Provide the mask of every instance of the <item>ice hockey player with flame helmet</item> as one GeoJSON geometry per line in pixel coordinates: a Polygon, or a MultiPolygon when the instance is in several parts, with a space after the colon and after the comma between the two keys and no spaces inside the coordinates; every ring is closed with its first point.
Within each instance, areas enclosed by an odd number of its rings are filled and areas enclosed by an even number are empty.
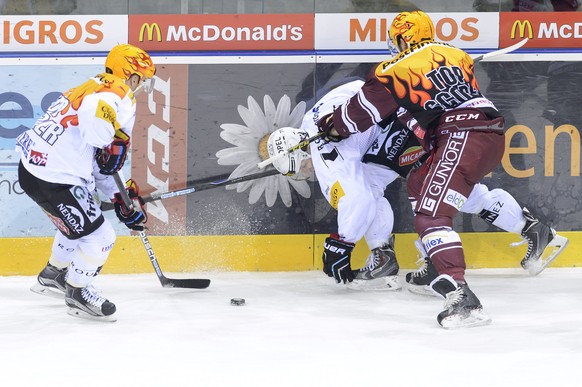
{"type": "MultiPolygon", "coordinates": [[[[324,271],[338,283],[346,283],[348,288],[359,290],[397,290],[401,288],[397,274],[399,268],[394,249],[394,241],[390,237],[395,219],[389,202],[382,197],[386,187],[399,176],[406,178],[412,170],[420,166],[428,154],[422,148],[411,130],[400,122],[395,115],[361,134],[340,142],[316,141],[310,144],[308,148],[298,150],[272,163],[277,170],[290,178],[303,178],[315,172],[321,190],[328,201],[338,212],[337,232],[327,238],[323,257],[324,271]],[[350,259],[351,249],[363,236],[371,250],[364,267],[352,271],[350,259]],[[338,244],[347,245],[345,267],[333,266],[338,244]]],[[[488,223],[502,230],[524,236],[529,242],[530,249],[523,261],[525,269],[535,269],[532,274],[538,274],[550,261],[541,260],[540,251],[532,246],[546,247],[536,236],[544,237],[551,229],[521,207],[511,194],[501,188],[489,189],[486,185],[477,183],[460,211],[476,215],[488,223]]],[[[276,156],[316,133],[318,120],[355,94],[363,86],[363,81],[351,81],[335,88],[316,102],[313,108],[306,113],[300,129],[287,127],[276,130],[268,138],[263,151],[268,153],[263,158],[276,156]]],[[[439,274],[421,244],[415,241],[420,254],[419,269],[406,275],[407,288],[410,292],[426,295],[435,295],[429,285],[439,274]]]]}
{"type": "MultiPolygon", "coordinates": [[[[413,131],[423,148],[430,156],[421,167],[412,171],[407,180],[408,194],[414,206],[415,227],[424,248],[439,274],[430,284],[431,289],[445,300],[444,309],[437,317],[438,324],[446,328],[486,325],[492,321],[484,312],[481,303],[467,284],[465,277],[465,261],[463,247],[459,236],[453,229],[453,218],[462,207],[478,182],[500,163],[504,150],[504,120],[492,102],[481,93],[473,69],[473,60],[467,53],[451,45],[434,41],[434,26],[429,16],[421,11],[399,13],[394,19],[389,30],[389,46],[396,55],[393,59],[378,64],[359,91],[345,103],[319,120],[318,126],[329,141],[343,141],[359,135],[396,112],[400,122],[413,131]]],[[[553,230],[534,219],[525,224],[522,234],[528,241],[528,256],[532,261],[541,256],[539,250],[553,243],[559,244],[552,260],[568,243],[553,230]]],[[[524,210],[524,218],[531,216],[524,210]]]]}
{"type": "Polygon", "coordinates": [[[91,284],[100,271],[113,247],[116,237],[112,224],[103,216],[96,193],[96,188],[113,200],[117,217],[131,230],[143,230],[147,215],[141,205],[137,184],[130,179],[127,184],[127,190],[134,203],[133,208],[125,207],[112,175],[119,173],[126,159],[136,112],[135,94],[143,90],[151,92],[156,69],[150,56],[140,48],[127,44],[119,44],[110,51],[105,61],[105,71],[62,94],[35,124],[16,139],[17,149],[21,154],[18,172],[20,184],[25,193],[37,203],[57,228],[48,263],[38,276],[38,283],[31,288],[33,292],[64,298],[70,315],[114,322],[116,306],[98,292],[91,284]]]}

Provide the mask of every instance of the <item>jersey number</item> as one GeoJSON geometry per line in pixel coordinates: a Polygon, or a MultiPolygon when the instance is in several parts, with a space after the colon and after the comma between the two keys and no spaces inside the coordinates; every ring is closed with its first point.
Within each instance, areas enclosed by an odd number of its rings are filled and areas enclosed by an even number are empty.
{"type": "Polygon", "coordinates": [[[55,120],[61,110],[67,106],[69,102],[63,95],[56,102],[52,104],[45,114],[33,127],[34,132],[50,145],[52,146],[57,141],[59,137],[65,130],[62,125],[55,120]]]}

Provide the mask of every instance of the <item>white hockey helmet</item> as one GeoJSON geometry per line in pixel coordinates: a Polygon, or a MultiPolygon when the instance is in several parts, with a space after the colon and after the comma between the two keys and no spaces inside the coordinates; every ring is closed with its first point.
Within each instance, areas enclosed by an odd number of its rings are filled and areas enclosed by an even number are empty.
{"type": "MultiPolygon", "coordinates": [[[[302,130],[290,127],[284,127],[272,132],[267,142],[267,149],[270,158],[284,152],[288,149],[296,145],[307,138],[308,138],[308,133],[302,130]]],[[[282,174],[288,176],[293,176],[300,170],[302,161],[309,158],[311,155],[302,149],[299,149],[287,155],[287,156],[273,162],[273,166],[282,174]]]]}

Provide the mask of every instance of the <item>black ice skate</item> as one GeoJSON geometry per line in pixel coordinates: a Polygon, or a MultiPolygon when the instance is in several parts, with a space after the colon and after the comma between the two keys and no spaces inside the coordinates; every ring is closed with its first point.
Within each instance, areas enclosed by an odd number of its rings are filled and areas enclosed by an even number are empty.
{"type": "Polygon", "coordinates": [[[438,322],[444,329],[453,329],[486,325],[491,323],[491,318],[484,314],[482,306],[479,300],[466,284],[458,284],[454,279],[447,275],[439,275],[430,285],[434,292],[445,298],[444,309],[437,317],[438,322]]]}
{"type": "Polygon", "coordinates": [[[97,293],[97,291],[90,285],[83,288],[76,288],[66,283],[66,289],[65,302],[69,308],[67,313],[73,316],[92,320],[113,322],[117,320],[113,315],[117,309],[114,304],[97,293]]]}
{"type": "Polygon", "coordinates": [[[413,293],[423,295],[432,296],[436,296],[430,286],[431,282],[438,277],[438,273],[431,260],[429,257],[420,258],[417,262],[420,266],[415,272],[406,273],[406,281],[408,290],[413,293]]]}
{"type": "Polygon", "coordinates": [[[528,250],[520,265],[532,275],[536,275],[540,273],[561,253],[568,243],[568,239],[562,236],[558,235],[554,229],[542,223],[536,218],[524,206],[523,212],[526,222],[521,234],[524,238],[522,242],[511,244],[514,246],[527,242],[528,244],[528,250]]]}
{"type": "Polygon", "coordinates": [[[40,272],[37,278],[37,283],[32,286],[30,290],[35,293],[55,298],[64,299],[65,290],[65,283],[67,271],[67,268],[60,269],[48,263],[47,263],[46,267],[40,272]]]}
{"type": "Polygon", "coordinates": [[[354,281],[348,284],[348,288],[356,290],[399,290],[401,287],[398,277],[399,267],[392,244],[388,243],[378,248],[373,249],[366,262],[366,266],[354,271],[354,281]]]}

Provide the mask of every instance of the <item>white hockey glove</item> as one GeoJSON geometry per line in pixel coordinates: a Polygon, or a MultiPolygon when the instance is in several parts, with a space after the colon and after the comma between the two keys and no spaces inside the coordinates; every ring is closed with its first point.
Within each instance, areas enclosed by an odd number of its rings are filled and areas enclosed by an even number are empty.
{"type": "MultiPolygon", "coordinates": [[[[308,137],[308,134],[302,130],[289,127],[285,127],[274,131],[270,136],[267,142],[267,149],[270,158],[286,151],[308,137]]],[[[272,164],[280,173],[286,176],[292,176],[299,172],[302,160],[309,158],[310,156],[305,150],[297,150],[278,160],[275,160],[272,164]]]]}

